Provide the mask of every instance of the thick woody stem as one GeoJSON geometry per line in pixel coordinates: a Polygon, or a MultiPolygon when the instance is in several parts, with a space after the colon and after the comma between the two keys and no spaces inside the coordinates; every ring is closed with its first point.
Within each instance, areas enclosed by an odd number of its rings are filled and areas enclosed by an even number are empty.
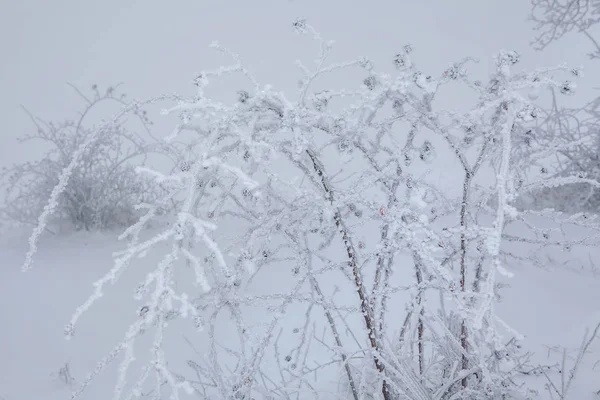
{"type": "MultiPolygon", "coordinates": [[[[385,369],[384,365],[378,357],[380,347],[377,342],[375,322],[372,308],[371,308],[356,256],[356,252],[347,228],[345,225],[340,210],[336,209],[334,215],[334,221],[341,235],[348,258],[348,266],[351,268],[357,293],[360,301],[361,311],[363,315],[368,334],[369,341],[371,347],[377,354],[373,356],[375,366],[379,373],[383,374],[385,369]]],[[[306,149],[306,151],[312,162],[315,171],[319,177],[325,193],[325,197],[332,205],[334,202],[334,195],[327,178],[325,175],[323,166],[312,151],[306,149]]],[[[392,400],[388,386],[384,378],[382,389],[384,400],[392,400]]]]}
{"type": "MultiPolygon", "coordinates": [[[[461,255],[460,262],[460,286],[463,293],[466,291],[466,264],[467,242],[466,232],[467,228],[467,209],[472,175],[470,171],[466,171],[463,187],[463,194],[461,207],[460,222],[461,229],[460,248],[461,255]]],[[[467,370],[469,366],[468,360],[466,354],[468,351],[468,336],[467,327],[465,322],[463,319],[461,326],[461,330],[460,337],[461,345],[464,350],[462,357],[462,369],[467,370]]],[[[465,376],[461,382],[463,388],[466,388],[468,383],[468,377],[465,376]]]]}
{"type": "Polygon", "coordinates": [[[416,299],[417,305],[420,309],[417,331],[418,337],[418,355],[419,371],[421,378],[424,373],[424,345],[423,341],[424,333],[424,325],[423,321],[424,313],[424,309],[422,305],[422,292],[423,276],[420,263],[416,261],[415,266],[417,282],[419,286],[419,293],[416,299]]]}

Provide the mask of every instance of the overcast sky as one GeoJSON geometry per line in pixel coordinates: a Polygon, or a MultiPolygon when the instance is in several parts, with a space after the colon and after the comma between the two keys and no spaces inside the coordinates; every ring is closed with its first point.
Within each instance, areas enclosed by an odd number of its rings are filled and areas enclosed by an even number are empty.
{"type": "MultiPolygon", "coordinates": [[[[246,0],[242,1],[166,0],[0,0],[0,56],[2,72],[0,76],[0,165],[28,157],[24,148],[15,151],[15,138],[33,127],[18,105],[23,104],[36,115],[48,119],[70,116],[80,103],[66,83],[70,82],[84,89],[95,83],[104,86],[124,81],[125,91],[131,96],[142,99],[165,93],[193,93],[191,81],[198,71],[216,66],[224,60],[206,46],[215,39],[241,54],[247,65],[263,83],[269,83],[284,91],[293,90],[296,78],[294,62],[298,57],[310,63],[318,50],[305,38],[298,38],[292,33],[291,24],[296,17],[305,17],[327,38],[336,40],[335,59],[344,60],[364,55],[374,59],[376,66],[389,65],[394,53],[408,42],[417,48],[415,58],[422,69],[439,74],[448,63],[469,55],[482,59],[479,69],[489,69],[492,54],[502,48],[517,50],[524,55],[523,67],[550,65],[565,61],[576,64],[585,64],[586,43],[581,39],[570,37],[541,54],[533,52],[529,45],[534,33],[526,19],[529,12],[529,0],[292,0],[246,0]]],[[[222,89],[236,91],[235,87],[222,89]]]]}

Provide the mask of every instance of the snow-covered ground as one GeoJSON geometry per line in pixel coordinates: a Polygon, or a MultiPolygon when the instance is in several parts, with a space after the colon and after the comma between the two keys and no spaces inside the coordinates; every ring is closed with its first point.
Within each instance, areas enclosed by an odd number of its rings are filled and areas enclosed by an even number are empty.
{"type": "MultiPolygon", "coordinates": [[[[20,269],[26,249],[26,234],[3,235],[0,247],[0,322],[0,400],[40,399],[68,399],[70,394],[69,378],[74,385],[81,381],[112,348],[122,336],[128,325],[137,317],[136,312],[142,306],[133,299],[133,289],[145,272],[144,264],[153,262],[151,253],[144,262],[136,264],[115,286],[109,287],[105,295],[82,320],[75,337],[68,342],[63,336],[64,327],[73,312],[91,293],[93,283],[112,266],[111,253],[123,247],[111,234],[80,233],[44,238],[32,270],[24,274],[20,269]]],[[[562,355],[553,346],[564,346],[573,351],[580,346],[586,328],[592,329],[600,320],[600,277],[595,277],[589,270],[580,272],[555,268],[547,270],[524,266],[516,270],[499,308],[500,315],[526,338],[522,344],[535,353],[533,360],[546,365],[560,364],[562,355]]],[[[203,346],[203,334],[195,335],[184,326],[172,330],[166,345],[175,356],[169,366],[188,375],[191,371],[185,360],[199,361],[203,346]]],[[[600,359],[600,339],[592,348],[573,387],[572,399],[594,399],[593,391],[600,390],[600,365],[594,366],[600,359]]],[[[83,398],[92,400],[105,399],[111,395],[117,376],[117,361],[94,382],[83,398]]],[[[261,280],[256,291],[269,290],[277,280],[282,280],[270,271],[273,281],[261,280]]],[[[226,343],[228,334],[236,335],[224,329],[218,336],[226,343]]],[[[547,371],[550,378],[559,379],[557,368],[547,371]]],[[[544,377],[538,377],[536,385],[543,390],[544,377]]],[[[289,318],[293,322],[295,313],[305,311],[291,309],[289,318]]],[[[329,383],[335,385],[336,374],[334,370],[329,383]]],[[[140,348],[139,359],[144,360],[144,350],[140,348]]],[[[255,309],[257,320],[261,315],[261,309],[255,309]]],[[[541,398],[549,398],[542,392],[541,398]]]]}

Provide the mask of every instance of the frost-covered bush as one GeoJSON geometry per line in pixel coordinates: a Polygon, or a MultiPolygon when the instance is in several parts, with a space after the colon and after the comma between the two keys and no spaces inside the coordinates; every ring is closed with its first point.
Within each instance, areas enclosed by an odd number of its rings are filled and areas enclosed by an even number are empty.
{"type": "MultiPolygon", "coordinates": [[[[142,165],[149,154],[160,149],[155,145],[149,145],[150,138],[128,130],[122,121],[102,125],[86,146],[57,202],[49,229],[53,225],[63,226],[67,224],[77,229],[104,229],[130,225],[141,215],[135,208],[139,203],[155,201],[160,191],[150,179],[135,172],[136,166],[142,165]]],[[[79,92],[85,103],[78,119],[47,123],[30,116],[38,131],[21,139],[24,148],[46,148],[45,153],[37,160],[16,165],[3,171],[4,203],[0,209],[1,216],[11,221],[26,224],[36,224],[46,205],[52,191],[59,182],[60,173],[68,166],[76,151],[88,141],[95,129],[90,122],[90,114],[105,103],[113,102],[122,107],[125,103],[123,97],[110,88],[103,94],[94,86],[89,97],[79,92]]],[[[138,112],[136,116],[143,128],[147,129],[149,122],[144,112],[138,112]]]]}
{"type": "MultiPolygon", "coordinates": [[[[576,177],[599,181],[600,177],[600,117],[600,98],[582,108],[558,107],[554,94],[553,108],[546,110],[540,110],[539,124],[528,131],[522,143],[524,152],[535,152],[542,148],[552,148],[557,149],[548,158],[536,160],[535,164],[530,166],[529,173],[537,175],[558,178],[576,177]]],[[[520,205],[524,207],[541,209],[552,208],[571,214],[581,212],[600,214],[600,189],[583,181],[575,184],[553,187],[548,187],[530,194],[521,199],[520,205]]]]}
{"type": "MultiPolygon", "coordinates": [[[[392,76],[378,72],[367,58],[333,65],[327,62],[332,46],[302,19],[293,23],[298,33],[310,35],[321,49],[315,66],[300,64],[299,92],[286,95],[258,82],[237,56],[215,44],[215,48],[231,56],[235,64],[197,75],[195,96],[176,98],[165,114],[177,114],[181,122],[165,140],[180,148],[179,168],[172,171],[137,169],[162,185],[169,193],[144,207],[147,213],[119,236],[129,244],[116,256],[113,268],[95,283],[91,297],[77,309],[64,331],[69,338],[77,334],[78,322],[128,267],[138,263],[144,274],[134,292],[140,306],[123,338],[72,394],[75,399],[113,361],[121,356],[114,398],[152,397],[226,399],[307,399],[311,398],[443,400],[456,399],[525,399],[533,397],[521,374],[527,362],[520,335],[499,318],[495,307],[515,264],[539,262],[534,250],[550,247],[598,245],[597,221],[580,215],[567,218],[555,212],[518,211],[513,204],[519,196],[545,188],[580,183],[598,186],[596,181],[575,176],[567,178],[525,174],[535,162],[563,148],[541,148],[523,154],[521,143],[535,124],[536,108],[527,95],[531,90],[561,89],[575,76],[565,67],[514,73],[520,55],[506,50],[496,56],[496,68],[486,83],[469,79],[467,68],[471,60],[464,59],[430,75],[416,67],[410,45],[389,59],[398,69],[392,76]],[[221,103],[204,92],[210,81],[234,73],[244,74],[249,82],[234,104],[221,103]],[[355,69],[360,77],[343,90],[314,90],[314,82],[345,68],[355,69]],[[439,94],[453,97],[458,83],[471,89],[475,99],[462,110],[442,110],[435,101],[439,94]],[[171,198],[178,207],[166,228],[151,232],[142,230],[171,198]],[[168,345],[182,338],[187,338],[186,370],[168,345]],[[578,226],[585,238],[566,236],[566,226],[578,226]],[[140,353],[144,337],[151,336],[147,354],[140,353]]],[[[30,269],[39,236],[51,212],[47,209],[31,238],[24,269],[30,269]]],[[[86,152],[84,144],[59,177],[64,188],[71,177],[73,167],[86,152]]],[[[49,198],[52,205],[63,189],[59,184],[49,198]]]]}
{"type": "MultiPolygon", "coordinates": [[[[540,115],[538,125],[528,133],[523,145],[528,148],[538,146],[559,148],[552,158],[538,164],[538,173],[559,177],[576,176],[597,180],[600,178],[600,98],[596,98],[589,103],[573,107],[562,106],[556,99],[556,95],[559,91],[564,94],[572,92],[572,86],[559,87],[553,95],[551,105],[539,111],[540,115]]],[[[569,33],[575,32],[593,48],[588,55],[591,60],[600,60],[600,45],[597,38],[600,19],[600,2],[593,0],[566,0],[562,1],[532,0],[532,8],[531,20],[535,22],[535,28],[539,32],[534,41],[535,49],[542,50],[569,33]]],[[[600,213],[600,190],[587,184],[576,184],[566,186],[547,188],[524,199],[523,205],[527,207],[545,208],[549,207],[569,213],[584,212],[600,213]]],[[[596,75],[592,68],[587,79],[594,79],[596,75]]],[[[580,70],[573,70],[576,74],[581,75],[580,70]]]]}

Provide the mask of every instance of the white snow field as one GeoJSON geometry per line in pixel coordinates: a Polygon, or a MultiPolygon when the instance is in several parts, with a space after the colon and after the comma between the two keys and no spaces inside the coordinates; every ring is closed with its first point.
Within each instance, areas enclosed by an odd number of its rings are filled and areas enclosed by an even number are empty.
{"type": "MultiPolygon", "coordinates": [[[[55,400],[69,399],[71,392],[122,337],[129,324],[137,318],[136,311],[143,307],[133,299],[133,289],[157,259],[153,253],[134,263],[115,286],[109,285],[103,298],[84,315],[73,338],[65,341],[64,328],[73,312],[92,292],[92,283],[104,274],[112,265],[111,253],[125,246],[110,234],[75,233],[64,236],[43,237],[32,271],[24,273],[20,269],[27,247],[26,234],[3,234],[0,250],[0,375],[0,400],[38,399],[55,400]]],[[[509,280],[511,286],[503,289],[504,298],[498,307],[499,313],[512,327],[525,336],[523,346],[535,353],[531,364],[554,366],[547,371],[548,377],[559,381],[558,366],[563,355],[554,346],[566,346],[570,356],[575,356],[586,329],[591,329],[600,322],[600,278],[589,268],[578,270],[552,264],[548,260],[547,269],[527,265],[514,269],[515,277],[509,280]]],[[[176,323],[169,331],[165,344],[169,352],[169,368],[193,378],[193,371],[186,361],[191,360],[200,364],[204,354],[207,332],[195,333],[189,323],[176,323]]],[[[594,400],[594,391],[600,390],[600,339],[589,350],[572,389],[571,399],[594,400]]],[[[116,383],[119,360],[115,360],[91,385],[84,394],[83,399],[96,400],[111,398],[116,383]]],[[[284,286],[290,270],[272,268],[268,271],[258,271],[261,276],[249,289],[254,293],[278,293],[284,286]]],[[[294,328],[304,329],[294,321],[303,321],[305,306],[289,308],[283,324],[280,359],[294,343],[294,328]]],[[[339,366],[333,365],[326,374],[320,373],[317,380],[320,390],[333,389],[345,378],[339,366]]],[[[217,335],[219,342],[225,345],[235,342],[235,326],[222,325],[222,330],[217,335]]],[[[542,376],[528,378],[540,391],[540,399],[550,399],[543,385],[547,380],[542,376]]],[[[137,356],[139,362],[147,358],[150,341],[142,339],[137,356]]],[[[317,346],[308,357],[327,359],[327,352],[317,346]]],[[[263,314],[260,308],[256,308],[246,316],[259,321],[263,314]]],[[[403,318],[403,310],[390,305],[391,312],[397,312],[403,318]]],[[[140,369],[133,368],[131,373],[135,377],[140,369]]],[[[183,279],[177,285],[185,285],[187,280],[183,279]]],[[[309,392],[305,398],[313,398],[309,392]]]]}

